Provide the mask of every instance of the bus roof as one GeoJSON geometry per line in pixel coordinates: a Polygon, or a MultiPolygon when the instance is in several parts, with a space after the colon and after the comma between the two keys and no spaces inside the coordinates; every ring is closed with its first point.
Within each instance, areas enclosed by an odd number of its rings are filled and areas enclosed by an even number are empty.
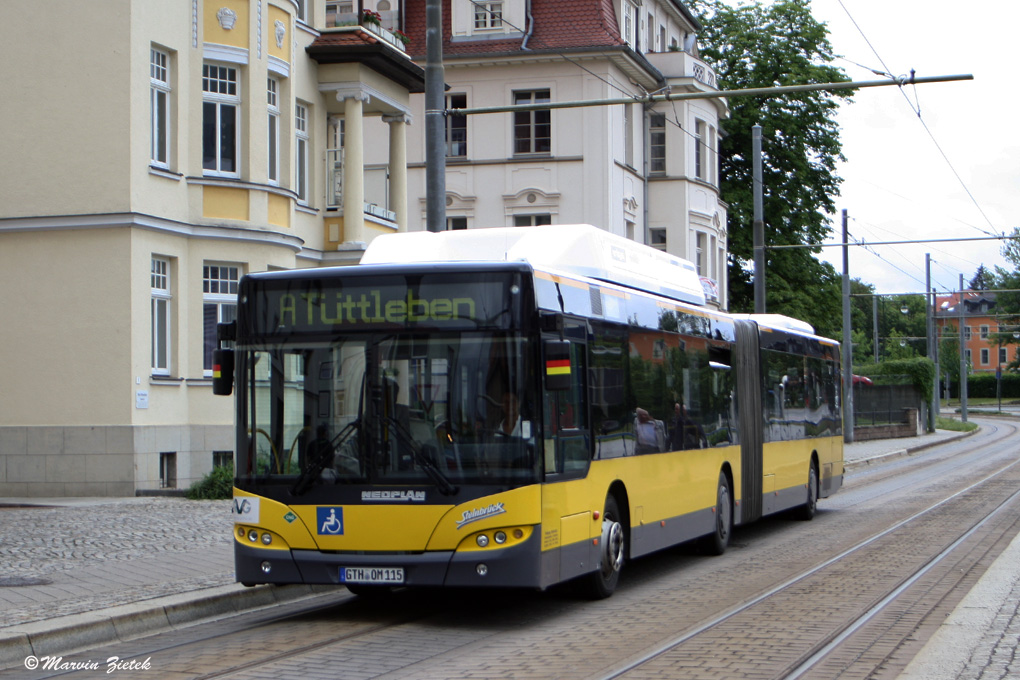
{"type": "Polygon", "coordinates": [[[664,296],[675,300],[705,306],[705,295],[694,265],[688,261],[594,227],[582,224],[480,229],[437,232],[415,232],[383,235],[374,239],[363,256],[360,264],[394,264],[472,262],[526,262],[536,269],[591,278],[664,296]]]}

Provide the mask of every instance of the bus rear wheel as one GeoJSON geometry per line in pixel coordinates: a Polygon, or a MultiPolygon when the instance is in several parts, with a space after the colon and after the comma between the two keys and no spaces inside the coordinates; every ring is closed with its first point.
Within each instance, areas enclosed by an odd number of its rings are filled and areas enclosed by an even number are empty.
{"type": "Polygon", "coordinates": [[[626,532],[615,496],[609,495],[606,500],[604,509],[600,542],[599,568],[584,579],[583,588],[586,595],[592,599],[603,599],[612,595],[617,586],[625,558],[626,532]]]}
{"type": "Polygon", "coordinates": [[[810,468],[807,486],[807,496],[806,503],[795,510],[795,517],[800,520],[805,521],[810,521],[816,514],[818,494],[818,473],[816,465],[812,462],[810,468]]]}
{"type": "Polygon", "coordinates": [[[722,555],[728,547],[733,525],[732,499],[729,481],[725,473],[721,472],[719,477],[717,491],[717,502],[714,512],[715,518],[714,531],[703,539],[704,551],[711,555],[722,555]]]}

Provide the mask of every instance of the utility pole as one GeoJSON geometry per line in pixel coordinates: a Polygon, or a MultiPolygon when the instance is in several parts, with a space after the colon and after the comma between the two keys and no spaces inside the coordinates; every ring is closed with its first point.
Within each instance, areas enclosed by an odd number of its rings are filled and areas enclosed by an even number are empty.
{"type": "Polygon", "coordinates": [[[958,313],[959,327],[960,369],[960,378],[959,383],[961,418],[962,422],[967,422],[967,366],[964,335],[964,283],[962,272],[959,277],[960,296],[958,313]]]}
{"type": "Polygon", "coordinates": [[[934,337],[934,297],[930,294],[931,288],[931,262],[930,253],[926,253],[926,266],[925,303],[926,321],[927,355],[934,362],[935,372],[932,398],[929,409],[928,428],[931,433],[935,430],[935,419],[938,413],[939,405],[939,387],[940,383],[936,344],[934,337]]]}
{"type": "Polygon", "coordinates": [[[426,46],[425,93],[426,176],[426,227],[429,232],[446,231],[445,203],[446,140],[445,123],[445,73],[443,65],[441,0],[426,0],[426,46]]]}
{"type": "Polygon", "coordinates": [[[879,346],[880,342],[879,334],[878,311],[878,295],[876,294],[872,296],[873,306],[873,347],[874,363],[879,363],[880,355],[880,350],[879,346]]]}
{"type": "Polygon", "coordinates": [[[766,263],[765,256],[763,210],[762,179],[761,126],[756,124],[752,128],[753,191],[753,223],[754,289],[755,313],[762,314],[766,313],[765,284],[765,269],[766,263]]]}
{"type": "Polygon", "coordinates": [[[843,352],[844,416],[844,441],[851,444],[854,440],[853,371],[852,364],[850,297],[850,284],[848,248],[848,222],[847,209],[842,209],[843,265],[843,279],[842,283],[843,301],[843,352]]]}

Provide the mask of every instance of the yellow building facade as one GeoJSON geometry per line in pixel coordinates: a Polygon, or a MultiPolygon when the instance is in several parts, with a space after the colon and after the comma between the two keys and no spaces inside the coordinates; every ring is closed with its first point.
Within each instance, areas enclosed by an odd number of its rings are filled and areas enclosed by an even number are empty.
{"type": "Polygon", "coordinates": [[[247,272],[354,263],[374,235],[406,229],[406,188],[403,136],[410,121],[410,94],[423,91],[424,73],[384,33],[358,24],[336,27],[335,3],[288,0],[195,0],[167,3],[144,0],[48,1],[44,11],[32,0],[6,0],[0,10],[9,37],[0,47],[0,60],[7,66],[0,115],[4,162],[0,168],[0,330],[4,390],[0,391],[0,496],[125,495],[188,486],[233,455],[232,401],[211,394],[211,356],[216,322],[232,319],[237,280],[247,272]],[[387,180],[381,187],[366,184],[364,137],[349,132],[367,128],[390,147],[371,151],[384,159],[387,180]],[[335,11],[327,28],[327,4],[335,11]]]}

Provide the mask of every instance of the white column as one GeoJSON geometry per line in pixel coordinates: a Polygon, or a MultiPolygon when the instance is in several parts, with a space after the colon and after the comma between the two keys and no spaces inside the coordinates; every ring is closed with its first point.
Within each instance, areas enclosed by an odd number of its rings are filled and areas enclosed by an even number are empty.
{"type": "Polygon", "coordinates": [[[395,213],[399,232],[407,231],[408,222],[407,203],[407,172],[406,149],[406,127],[410,122],[410,117],[404,114],[384,115],[382,120],[389,125],[389,161],[390,183],[390,202],[389,209],[395,213]]]}
{"type": "Polygon", "coordinates": [[[369,98],[367,94],[359,93],[337,92],[337,100],[344,102],[345,118],[343,184],[344,242],[365,242],[364,207],[364,152],[363,105],[369,98]]]}

